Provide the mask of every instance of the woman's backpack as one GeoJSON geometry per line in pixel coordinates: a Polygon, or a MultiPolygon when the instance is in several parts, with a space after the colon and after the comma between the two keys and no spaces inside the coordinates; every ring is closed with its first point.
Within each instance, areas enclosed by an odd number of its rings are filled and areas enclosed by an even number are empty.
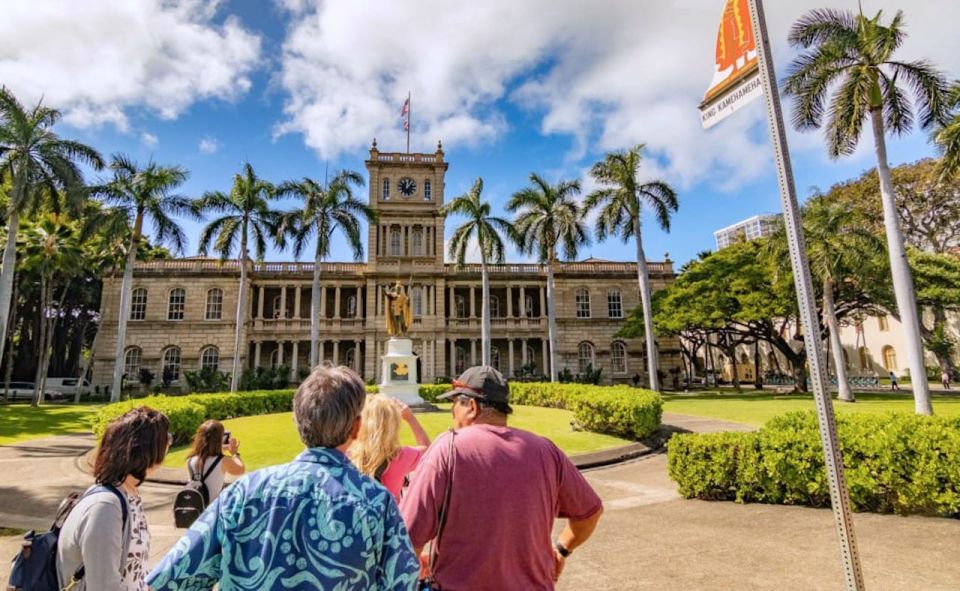
{"type": "Polygon", "coordinates": [[[208,477],[217,469],[223,457],[222,455],[217,457],[208,469],[200,476],[200,472],[194,470],[189,459],[187,465],[190,479],[181,491],[177,493],[173,508],[175,524],[177,528],[189,528],[203,512],[210,503],[210,494],[205,482],[208,477]]]}
{"type": "MultiPolygon", "coordinates": [[[[71,493],[61,503],[49,531],[40,533],[32,531],[26,533],[20,550],[14,559],[7,588],[17,591],[61,591],[57,571],[57,551],[60,532],[68,516],[82,498],[96,493],[109,492],[117,496],[121,504],[123,529],[125,530],[128,517],[128,508],[125,496],[112,485],[100,485],[89,489],[85,494],[71,493]]],[[[72,582],[78,582],[84,578],[85,570],[82,563],[72,576],[72,582]]]]}

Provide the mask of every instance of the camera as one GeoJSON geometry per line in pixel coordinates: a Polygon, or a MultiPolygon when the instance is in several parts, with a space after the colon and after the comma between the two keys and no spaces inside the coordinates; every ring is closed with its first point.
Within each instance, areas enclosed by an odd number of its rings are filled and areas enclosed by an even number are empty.
{"type": "Polygon", "coordinates": [[[228,431],[227,430],[224,434],[223,439],[223,445],[228,445],[230,441],[231,435],[232,434],[228,431]]]}

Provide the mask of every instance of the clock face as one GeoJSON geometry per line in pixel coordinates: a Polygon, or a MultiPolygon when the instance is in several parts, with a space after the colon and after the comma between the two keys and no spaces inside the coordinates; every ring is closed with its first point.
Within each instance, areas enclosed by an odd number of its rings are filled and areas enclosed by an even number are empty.
{"type": "Polygon", "coordinates": [[[408,177],[403,177],[398,183],[398,188],[401,193],[406,196],[410,196],[413,195],[416,189],[416,184],[413,179],[408,177]]]}

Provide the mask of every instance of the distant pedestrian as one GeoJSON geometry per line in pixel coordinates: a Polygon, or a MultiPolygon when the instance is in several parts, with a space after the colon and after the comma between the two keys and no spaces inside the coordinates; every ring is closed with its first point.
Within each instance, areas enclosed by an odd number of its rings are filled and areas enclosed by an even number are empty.
{"type": "Polygon", "coordinates": [[[899,388],[896,374],[892,371],[889,372],[889,377],[891,388],[891,390],[899,390],[899,388]]]}
{"type": "Polygon", "coordinates": [[[487,366],[469,368],[453,384],[454,390],[439,398],[452,400],[453,423],[457,430],[438,437],[411,478],[411,483],[401,502],[401,511],[410,531],[411,540],[418,553],[433,539],[433,546],[425,565],[436,589],[456,590],[505,589],[531,591],[552,590],[570,553],[590,537],[602,513],[602,502],[572,462],[550,440],[506,425],[510,412],[508,385],[498,371],[487,366]],[[555,519],[564,518],[568,522],[554,543],[550,543],[555,519]]]}
{"type": "Polygon", "coordinates": [[[950,373],[946,370],[942,370],[941,375],[941,382],[945,391],[950,389],[950,373]]]}
{"type": "Polygon", "coordinates": [[[187,467],[192,479],[202,480],[208,494],[207,505],[218,497],[224,486],[226,474],[237,476],[245,474],[245,466],[240,457],[238,440],[226,432],[223,424],[216,420],[208,420],[199,427],[193,441],[191,453],[187,460],[187,467]],[[223,454],[228,451],[229,457],[223,454]]]}
{"type": "Polygon", "coordinates": [[[392,495],[357,470],[345,454],[360,429],[360,416],[366,395],[362,379],[349,368],[320,365],[299,386],[293,401],[294,422],[306,449],[290,463],[269,467],[243,476],[221,494],[197,520],[148,577],[148,583],[154,591],[211,589],[217,583],[220,591],[266,591],[291,589],[384,590],[412,590],[420,569],[392,495]]]}
{"type": "Polygon", "coordinates": [[[129,411],[112,422],[105,430],[98,449],[94,466],[94,475],[97,486],[91,488],[70,513],[63,524],[57,550],[57,570],[60,587],[80,591],[146,591],[146,564],[150,550],[150,535],[139,491],[140,486],[162,463],[172,441],[169,432],[169,420],[164,414],[144,406],[129,411]],[[81,579],[75,586],[70,586],[73,578],[81,579]]]}
{"type": "Polygon", "coordinates": [[[349,453],[351,459],[363,473],[382,483],[394,496],[399,501],[402,487],[408,474],[414,470],[430,443],[430,439],[410,408],[402,402],[384,395],[377,394],[368,396],[361,415],[361,424],[358,436],[349,453]],[[417,446],[400,446],[399,429],[402,420],[406,422],[413,433],[417,446]]]}

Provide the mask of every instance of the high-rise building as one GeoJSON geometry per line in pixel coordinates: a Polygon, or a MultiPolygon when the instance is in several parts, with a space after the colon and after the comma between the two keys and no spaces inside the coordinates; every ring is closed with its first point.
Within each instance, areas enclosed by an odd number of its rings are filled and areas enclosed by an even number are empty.
{"type": "Polygon", "coordinates": [[[776,232],[782,222],[782,214],[760,214],[721,229],[714,232],[718,250],[724,248],[735,242],[750,240],[771,235],[776,232]]]}

